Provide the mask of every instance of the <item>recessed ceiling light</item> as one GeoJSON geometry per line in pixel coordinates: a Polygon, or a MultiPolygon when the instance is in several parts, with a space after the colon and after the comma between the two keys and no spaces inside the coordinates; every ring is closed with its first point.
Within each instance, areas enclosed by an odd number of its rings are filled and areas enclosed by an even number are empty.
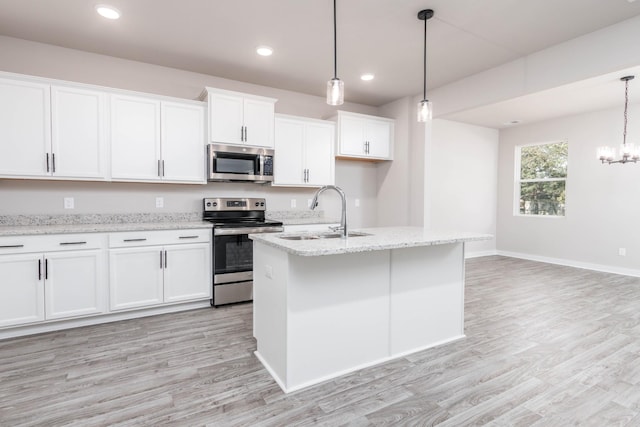
{"type": "Polygon", "coordinates": [[[271,56],[273,53],[273,49],[267,46],[258,46],[256,50],[257,54],[263,56],[271,56]]]}
{"type": "Polygon", "coordinates": [[[360,76],[361,80],[365,81],[369,81],[373,80],[375,76],[371,73],[367,73],[360,76]]]}
{"type": "Polygon", "coordinates": [[[521,123],[521,120],[515,119],[517,120],[513,120],[503,123],[503,124],[507,126],[519,124],[521,123]]]}
{"type": "Polygon", "coordinates": [[[107,5],[104,5],[100,4],[102,5],[97,5],[95,8],[98,14],[99,14],[103,17],[108,19],[115,20],[120,18],[121,14],[119,10],[111,6],[107,5]]]}

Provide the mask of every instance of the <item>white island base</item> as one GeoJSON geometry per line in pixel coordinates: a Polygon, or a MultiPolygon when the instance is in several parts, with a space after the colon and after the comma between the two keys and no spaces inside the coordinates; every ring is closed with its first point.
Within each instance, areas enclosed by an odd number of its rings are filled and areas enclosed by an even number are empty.
{"type": "Polygon", "coordinates": [[[254,335],[257,340],[257,350],[255,354],[285,392],[291,392],[369,366],[464,337],[464,242],[317,256],[301,256],[254,238],[254,335]]]}

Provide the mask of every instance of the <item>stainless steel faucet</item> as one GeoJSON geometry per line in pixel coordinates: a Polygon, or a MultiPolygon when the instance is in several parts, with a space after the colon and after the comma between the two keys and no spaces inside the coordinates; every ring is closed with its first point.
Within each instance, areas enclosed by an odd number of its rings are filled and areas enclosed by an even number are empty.
{"type": "Polygon", "coordinates": [[[335,230],[340,230],[342,234],[341,238],[347,238],[348,234],[347,232],[346,209],[346,197],[344,191],[340,188],[336,186],[332,185],[327,185],[320,188],[315,194],[312,201],[310,207],[313,211],[317,205],[317,200],[320,194],[329,189],[335,190],[339,194],[341,198],[342,203],[341,226],[335,230]]]}

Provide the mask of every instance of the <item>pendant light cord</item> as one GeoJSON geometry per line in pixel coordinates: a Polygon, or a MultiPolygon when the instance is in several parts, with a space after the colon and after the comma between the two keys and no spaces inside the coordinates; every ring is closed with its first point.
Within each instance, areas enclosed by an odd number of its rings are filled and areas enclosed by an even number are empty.
{"type": "Polygon", "coordinates": [[[627,129],[628,107],[628,86],[629,80],[625,80],[625,99],[624,118],[623,139],[623,146],[626,146],[627,129]]]}
{"type": "Polygon", "coordinates": [[[427,20],[425,17],[424,22],[424,36],[423,57],[423,74],[424,78],[423,89],[423,100],[426,100],[426,67],[427,63],[426,56],[427,50],[426,52],[427,38],[427,20]]]}
{"type": "Polygon", "coordinates": [[[337,79],[337,27],[336,14],[337,16],[336,9],[336,0],[334,0],[333,3],[333,9],[334,31],[334,79],[337,79]]]}

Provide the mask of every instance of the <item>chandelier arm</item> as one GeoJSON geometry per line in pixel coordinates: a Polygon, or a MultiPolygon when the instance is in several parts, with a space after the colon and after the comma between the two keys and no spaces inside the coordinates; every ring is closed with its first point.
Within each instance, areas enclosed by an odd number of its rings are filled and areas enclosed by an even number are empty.
{"type": "Polygon", "coordinates": [[[336,9],[336,0],[334,0],[333,3],[333,7],[334,39],[334,79],[338,78],[337,77],[337,21],[336,14],[337,16],[336,9]]]}
{"type": "Polygon", "coordinates": [[[424,36],[423,57],[423,74],[424,78],[423,87],[423,100],[426,100],[426,71],[427,61],[426,57],[427,51],[426,45],[427,47],[427,19],[424,19],[424,36]]]}
{"type": "Polygon", "coordinates": [[[629,80],[625,80],[625,99],[624,118],[623,139],[623,145],[626,146],[627,129],[628,111],[628,88],[629,80]]]}

